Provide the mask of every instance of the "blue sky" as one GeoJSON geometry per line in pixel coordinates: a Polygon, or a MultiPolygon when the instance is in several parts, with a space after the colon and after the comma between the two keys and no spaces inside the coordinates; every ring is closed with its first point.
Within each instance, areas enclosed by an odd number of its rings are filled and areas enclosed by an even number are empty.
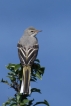
{"type": "MultiPolygon", "coordinates": [[[[2,78],[6,79],[7,73],[8,72],[6,68],[4,67],[9,63],[19,63],[19,60],[16,46],[18,41],[22,35],[24,30],[28,27],[30,26],[34,26],[36,28],[40,30],[43,30],[41,34],[40,32],[37,36],[39,43],[40,47],[39,51],[38,58],[40,61],[42,66],[45,66],[45,73],[41,82],[39,79],[38,82],[34,84],[35,83],[30,84],[33,86],[31,87],[37,87],[41,89],[42,94],[35,93],[32,95],[32,99],[34,96],[36,101],[47,99],[46,100],[49,102],[50,106],[70,106],[71,104],[71,0],[26,0],[0,0],[0,70],[1,74],[0,75],[0,79],[2,78]]],[[[14,93],[13,89],[10,89],[9,86],[5,85],[0,83],[0,94],[1,98],[0,101],[0,106],[2,106],[2,103],[4,102],[9,98],[7,97],[11,97],[15,94],[14,93]]]]}

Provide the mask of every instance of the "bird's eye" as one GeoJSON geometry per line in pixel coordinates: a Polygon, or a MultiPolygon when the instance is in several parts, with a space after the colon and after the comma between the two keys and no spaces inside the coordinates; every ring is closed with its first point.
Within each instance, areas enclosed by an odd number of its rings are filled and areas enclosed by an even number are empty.
{"type": "Polygon", "coordinates": [[[35,31],[30,31],[33,32],[35,31]]]}

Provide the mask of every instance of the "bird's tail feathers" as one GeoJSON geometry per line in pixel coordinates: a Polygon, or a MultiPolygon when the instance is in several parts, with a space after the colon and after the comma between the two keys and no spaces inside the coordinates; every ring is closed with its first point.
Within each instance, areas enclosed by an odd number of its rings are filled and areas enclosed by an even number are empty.
{"type": "Polygon", "coordinates": [[[31,67],[29,66],[24,66],[23,69],[23,73],[22,82],[21,86],[20,93],[29,94],[31,93],[30,80],[31,67]]]}

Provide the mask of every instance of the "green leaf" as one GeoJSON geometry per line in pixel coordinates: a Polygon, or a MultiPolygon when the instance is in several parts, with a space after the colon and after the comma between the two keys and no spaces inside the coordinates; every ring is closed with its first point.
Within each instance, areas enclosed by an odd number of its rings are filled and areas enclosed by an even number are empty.
{"type": "Polygon", "coordinates": [[[2,80],[0,82],[4,83],[10,86],[12,84],[8,84],[10,83],[6,80],[3,80],[3,77],[2,80]]]}
{"type": "Polygon", "coordinates": [[[16,103],[16,98],[8,98],[8,101],[2,104],[4,105],[1,106],[17,106],[16,103]]]}
{"type": "Polygon", "coordinates": [[[31,91],[32,92],[36,92],[41,93],[41,90],[36,88],[32,88],[31,91]]]}
{"type": "Polygon", "coordinates": [[[3,106],[5,106],[9,104],[10,104],[10,100],[6,101],[8,102],[3,103],[3,106]]]}
{"type": "Polygon", "coordinates": [[[34,75],[36,74],[32,75],[31,76],[31,81],[32,81],[36,82],[37,80],[36,76],[34,75]]]}
{"type": "Polygon", "coordinates": [[[21,69],[20,64],[13,64],[9,63],[6,67],[8,69],[12,71],[12,72],[16,72],[20,67],[21,69]]]}
{"type": "Polygon", "coordinates": [[[10,104],[12,105],[8,105],[11,106],[17,106],[17,104],[15,103],[10,104]]]}
{"type": "Polygon", "coordinates": [[[11,70],[12,67],[14,70],[15,64],[13,64],[9,63],[6,67],[7,69],[11,70]]]}
{"type": "Polygon", "coordinates": [[[18,93],[17,97],[17,101],[21,100],[20,99],[20,95],[18,93]]]}
{"type": "Polygon", "coordinates": [[[45,104],[47,104],[49,106],[49,102],[48,104],[47,100],[44,100],[45,104]]]}
{"type": "Polygon", "coordinates": [[[30,101],[28,99],[24,99],[23,102],[25,104],[26,104],[30,101]]]}
{"type": "Polygon", "coordinates": [[[37,59],[34,61],[40,63],[39,59],[37,59]]]}
{"type": "Polygon", "coordinates": [[[49,103],[45,100],[40,102],[35,102],[37,103],[32,106],[35,106],[41,104],[46,104],[44,105],[49,106],[49,103]]]}
{"type": "MultiPolygon", "coordinates": [[[[24,103],[20,103],[20,106],[24,106],[24,103]]],[[[26,106],[26,105],[25,104],[25,106],[26,106]]]]}
{"type": "Polygon", "coordinates": [[[38,73],[40,72],[36,72],[36,77],[42,80],[42,78],[40,74],[38,73]]]}
{"type": "Polygon", "coordinates": [[[38,70],[39,72],[39,73],[43,75],[44,73],[45,68],[43,67],[42,67],[38,70]]]}
{"type": "Polygon", "coordinates": [[[5,102],[4,104],[3,102],[2,106],[6,106],[5,102]]]}
{"type": "Polygon", "coordinates": [[[11,101],[15,101],[16,103],[16,98],[7,98],[11,101]]]}
{"type": "Polygon", "coordinates": [[[11,76],[16,76],[16,73],[10,72],[7,74],[11,76]]]}
{"type": "Polygon", "coordinates": [[[32,100],[30,100],[28,106],[31,106],[33,103],[34,99],[32,100]]]}
{"type": "Polygon", "coordinates": [[[11,81],[15,81],[17,79],[13,76],[6,76],[9,77],[11,81]]]}
{"type": "Polygon", "coordinates": [[[16,64],[14,69],[15,71],[19,69],[20,68],[20,64],[16,64]]]}

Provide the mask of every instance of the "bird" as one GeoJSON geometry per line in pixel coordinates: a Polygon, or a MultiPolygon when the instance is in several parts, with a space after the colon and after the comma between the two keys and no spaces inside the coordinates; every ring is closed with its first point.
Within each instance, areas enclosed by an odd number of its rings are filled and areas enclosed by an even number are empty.
{"type": "Polygon", "coordinates": [[[21,85],[20,92],[21,93],[29,95],[31,94],[30,78],[31,74],[31,67],[33,64],[38,54],[39,47],[38,40],[36,36],[40,31],[41,33],[41,30],[38,30],[33,27],[28,27],[24,32],[23,36],[22,36],[17,44],[18,51],[18,55],[20,60],[20,62],[23,68],[23,72],[21,85]]]}

